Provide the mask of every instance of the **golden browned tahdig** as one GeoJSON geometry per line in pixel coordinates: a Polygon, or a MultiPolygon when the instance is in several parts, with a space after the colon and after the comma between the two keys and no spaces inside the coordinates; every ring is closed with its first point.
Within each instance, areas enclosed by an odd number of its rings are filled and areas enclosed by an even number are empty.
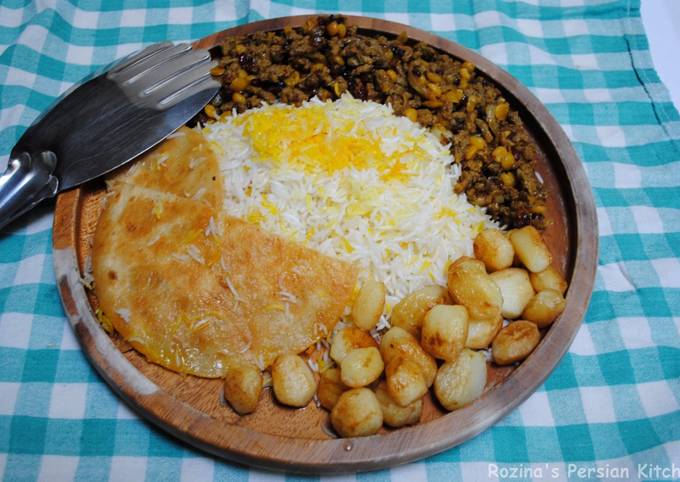
{"type": "Polygon", "coordinates": [[[257,226],[222,213],[223,184],[217,160],[201,134],[184,127],[170,139],[131,167],[110,180],[106,206],[98,224],[93,247],[93,277],[101,311],[120,335],[151,361],[175,371],[206,377],[222,377],[229,362],[243,361],[266,369],[279,354],[300,352],[330,332],[348,303],[358,274],[352,265],[264,232],[257,226]]]}

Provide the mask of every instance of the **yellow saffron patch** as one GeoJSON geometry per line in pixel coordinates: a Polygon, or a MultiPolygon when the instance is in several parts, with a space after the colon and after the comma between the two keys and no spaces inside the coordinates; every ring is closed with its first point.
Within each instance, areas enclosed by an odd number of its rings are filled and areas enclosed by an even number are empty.
{"type": "Polygon", "coordinates": [[[399,160],[410,153],[413,158],[423,158],[415,142],[403,149],[387,154],[381,148],[383,140],[375,135],[371,129],[360,121],[334,116],[327,105],[317,105],[301,109],[290,106],[258,110],[246,113],[236,119],[236,125],[243,125],[244,135],[250,138],[259,160],[287,166],[307,172],[325,172],[330,174],[349,168],[360,170],[374,168],[384,181],[406,181],[409,176],[407,164],[399,160]]]}

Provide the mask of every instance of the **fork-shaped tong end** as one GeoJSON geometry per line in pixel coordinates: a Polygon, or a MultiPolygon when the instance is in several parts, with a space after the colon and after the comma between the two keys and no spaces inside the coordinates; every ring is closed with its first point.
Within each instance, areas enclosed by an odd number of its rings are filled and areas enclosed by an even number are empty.
{"type": "Polygon", "coordinates": [[[122,60],[107,72],[84,83],[64,97],[26,131],[12,151],[5,173],[0,176],[0,229],[45,199],[106,173],[133,159],[158,143],[196,114],[217,93],[220,84],[209,73],[214,64],[207,50],[193,49],[191,45],[165,42],[152,45],[122,60]]]}

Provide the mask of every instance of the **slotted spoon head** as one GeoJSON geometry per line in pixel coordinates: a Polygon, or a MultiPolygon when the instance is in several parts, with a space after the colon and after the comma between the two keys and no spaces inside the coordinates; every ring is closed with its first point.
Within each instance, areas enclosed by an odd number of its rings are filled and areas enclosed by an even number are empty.
{"type": "Polygon", "coordinates": [[[123,60],[107,72],[84,83],[63,98],[43,117],[26,131],[14,148],[13,153],[23,152],[36,156],[49,152],[56,160],[54,175],[58,180],[59,191],[66,190],[116,169],[153,147],[199,112],[219,90],[220,84],[210,76],[210,70],[214,65],[207,50],[193,48],[188,44],[175,45],[166,42],[153,45],[123,60]]]}

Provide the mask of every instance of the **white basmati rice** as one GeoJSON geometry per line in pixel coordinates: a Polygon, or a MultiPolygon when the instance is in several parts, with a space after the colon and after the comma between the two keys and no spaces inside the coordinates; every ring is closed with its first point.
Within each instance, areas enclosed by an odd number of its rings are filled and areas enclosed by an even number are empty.
{"type": "Polygon", "coordinates": [[[460,173],[447,146],[442,145],[436,135],[405,118],[394,115],[390,107],[372,102],[363,102],[346,95],[336,102],[323,103],[315,99],[298,108],[280,105],[265,106],[206,125],[203,131],[220,160],[225,184],[225,209],[229,214],[246,219],[269,231],[325,253],[357,264],[361,269],[361,278],[371,275],[385,283],[388,292],[387,305],[392,306],[410,292],[429,284],[446,285],[446,270],[450,261],[472,252],[472,240],[484,228],[497,226],[481,209],[468,203],[464,195],[455,195],[453,187],[460,173]],[[334,160],[322,152],[310,164],[307,147],[298,137],[295,143],[283,137],[262,140],[262,135],[271,135],[273,128],[252,115],[283,115],[286,123],[276,127],[292,133],[300,117],[321,116],[317,128],[307,133],[310,149],[335,145],[341,137],[368,147],[379,145],[378,154],[363,165],[347,165],[335,170],[334,160]],[[270,148],[284,153],[281,159],[266,158],[270,148]],[[266,131],[258,130],[263,124],[266,131]]]}

